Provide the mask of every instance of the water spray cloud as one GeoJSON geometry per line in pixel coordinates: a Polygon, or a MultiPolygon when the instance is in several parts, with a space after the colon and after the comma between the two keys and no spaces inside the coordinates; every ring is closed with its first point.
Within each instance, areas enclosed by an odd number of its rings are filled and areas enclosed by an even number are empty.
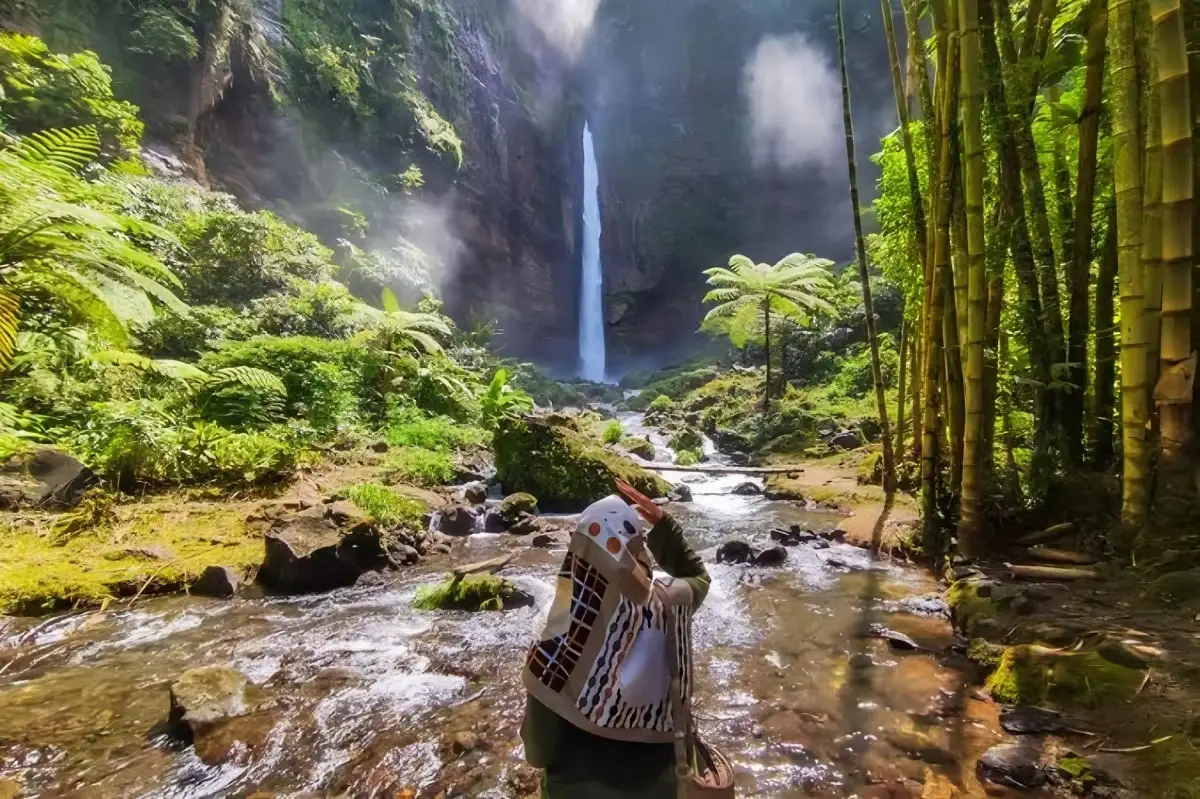
{"type": "Polygon", "coordinates": [[[575,61],[581,53],[591,29],[600,0],[514,0],[518,11],[530,22],[570,61],[575,61]]]}

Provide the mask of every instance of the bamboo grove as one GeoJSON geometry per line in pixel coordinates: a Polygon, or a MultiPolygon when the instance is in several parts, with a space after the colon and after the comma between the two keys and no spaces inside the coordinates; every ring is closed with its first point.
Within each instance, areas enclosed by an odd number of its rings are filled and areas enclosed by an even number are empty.
{"type": "MultiPolygon", "coordinates": [[[[1197,421],[1192,412],[1200,307],[1193,255],[1200,233],[1193,187],[1200,165],[1193,143],[1200,103],[1200,11],[1199,0],[903,0],[899,10],[881,0],[886,42],[857,39],[851,47],[884,46],[889,54],[899,128],[882,143],[880,192],[873,208],[879,228],[865,247],[887,277],[901,285],[907,302],[900,346],[901,379],[885,461],[887,484],[895,485],[898,470],[919,471],[923,546],[938,558],[955,551],[972,557],[1001,544],[1015,514],[1041,510],[1072,479],[1110,479],[1120,486],[1120,512],[1106,540],[1118,555],[1153,552],[1197,525],[1197,421]],[[906,32],[907,64],[902,66],[897,31],[906,32]]],[[[852,145],[849,151],[856,222],[858,213],[852,145]]],[[[848,146],[850,142],[849,87],[844,85],[848,146]]],[[[888,412],[880,389],[880,414],[886,431],[888,412]]]]}

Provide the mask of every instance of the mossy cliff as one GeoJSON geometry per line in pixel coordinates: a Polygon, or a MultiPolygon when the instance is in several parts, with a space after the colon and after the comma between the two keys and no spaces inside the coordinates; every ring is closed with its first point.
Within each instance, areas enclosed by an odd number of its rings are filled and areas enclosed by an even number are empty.
{"type": "Polygon", "coordinates": [[[497,476],[507,491],[535,494],[541,510],[553,512],[575,512],[614,492],[614,480],[618,477],[627,481],[640,491],[651,497],[664,497],[671,488],[666,481],[625,458],[607,450],[584,435],[566,426],[531,417],[504,425],[496,434],[494,444],[496,456],[497,476]]]}

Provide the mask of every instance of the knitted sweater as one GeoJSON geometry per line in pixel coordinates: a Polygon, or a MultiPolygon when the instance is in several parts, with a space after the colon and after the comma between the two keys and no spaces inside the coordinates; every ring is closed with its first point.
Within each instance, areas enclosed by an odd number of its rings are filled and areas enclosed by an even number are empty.
{"type": "MultiPolygon", "coordinates": [[[[589,733],[564,720],[535,698],[528,697],[522,732],[527,762],[546,770],[543,794],[548,799],[602,799],[609,796],[673,799],[675,782],[672,744],[651,744],[616,741],[589,733]]],[[[691,585],[695,608],[702,602],[708,591],[710,580],[702,560],[686,541],[682,527],[668,514],[647,533],[646,544],[660,569],[691,585]]]]}

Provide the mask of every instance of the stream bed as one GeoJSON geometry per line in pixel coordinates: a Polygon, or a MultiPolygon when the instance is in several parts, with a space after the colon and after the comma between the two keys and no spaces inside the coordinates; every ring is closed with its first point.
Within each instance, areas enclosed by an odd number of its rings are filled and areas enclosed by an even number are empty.
{"type": "MultiPolygon", "coordinates": [[[[537,794],[537,774],[522,762],[518,731],[524,700],[518,674],[524,653],[552,597],[552,579],[563,552],[533,549],[520,537],[476,535],[462,541],[455,557],[467,560],[520,550],[507,574],[536,599],[535,606],[499,613],[417,612],[409,605],[419,585],[437,578],[433,562],[370,585],[306,597],[212,600],[182,596],[142,601],[135,608],[40,619],[0,620],[0,652],[18,653],[0,677],[0,776],[23,786],[28,796],[115,797],[438,796],[525,797],[537,794]],[[248,675],[260,700],[255,711],[230,726],[228,744],[206,762],[165,734],[169,683],[185,671],[206,664],[230,664],[248,675]]],[[[977,754],[1001,739],[992,704],[971,696],[969,663],[947,652],[952,636],[932,579],[919,569],[884,561],[846,544],[792,546],[784,566],[770,569],[714,563],[716,546],[730,538],[765,540],[769,528],[795,523],[812,530],[831,530],[838,517],[730,492],[743,478],[673,473],[666,477],[689,484],[695,501],[670,506],[709,565],[714,586],[695,620],[698,719],[702,735],[730,755],[738,771],[739,797],[936,797],[988,795],[973,776],[977,754]],[[905,651],[865,632],[878,624],[912,638],[925,651],[905,651]]]]}

